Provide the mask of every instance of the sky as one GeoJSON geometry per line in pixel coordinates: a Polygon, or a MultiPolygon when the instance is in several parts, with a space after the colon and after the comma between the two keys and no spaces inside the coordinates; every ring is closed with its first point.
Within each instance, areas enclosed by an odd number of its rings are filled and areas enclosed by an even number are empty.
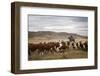
{"type": "Polygon", "coordinates": [[[60,32],[75,33],[80,35],[87,36],[88,32],[88,17],[82,17],[68,16],[55,16],[51,15],[53,16],[49,15],[28,15],[28,31],[36,31],[34,32],[39,31],[47,31],[60,32]]]}

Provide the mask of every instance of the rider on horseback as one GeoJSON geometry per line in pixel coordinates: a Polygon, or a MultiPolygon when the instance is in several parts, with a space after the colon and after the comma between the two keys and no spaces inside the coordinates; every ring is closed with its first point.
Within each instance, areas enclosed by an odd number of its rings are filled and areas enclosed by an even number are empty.
{"type": "Polygon", "coordinates": [[[73,36],[68,37],[69,41],[72,42],[72,41],[75,42],[75,40],[73,36]]]}

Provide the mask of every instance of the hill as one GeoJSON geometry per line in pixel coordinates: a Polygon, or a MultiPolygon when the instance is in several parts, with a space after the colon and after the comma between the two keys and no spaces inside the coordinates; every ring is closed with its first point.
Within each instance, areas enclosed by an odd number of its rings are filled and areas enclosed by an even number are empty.
{"type": "Polygon", "coordinates": [[[88,38],[85,36],[83,36],[73,33],[60,32],[46,31],[40,31],[36,32],[28,32],[28,38],[41,38],[54,39],[64,39],[69,37],[72,36],[76,39],[81,38],[88,38]]]}

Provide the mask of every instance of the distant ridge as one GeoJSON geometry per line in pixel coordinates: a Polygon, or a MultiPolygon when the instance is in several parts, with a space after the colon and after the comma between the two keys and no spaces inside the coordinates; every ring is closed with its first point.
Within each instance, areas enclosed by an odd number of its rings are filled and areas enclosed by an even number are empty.
{"type": "Polygon", "coordinates": [[[28,37],[31,38],[41,37],[44,38],[51,38],[55,39],[57,38],[60,39],[58,38],[64,39],[69,37],[72,36],[75,38],[87,38],[87,36],[84,36],[73,33],[61,32],[47,31],[38,31],[36,32],[28,32],[28,37]]]}

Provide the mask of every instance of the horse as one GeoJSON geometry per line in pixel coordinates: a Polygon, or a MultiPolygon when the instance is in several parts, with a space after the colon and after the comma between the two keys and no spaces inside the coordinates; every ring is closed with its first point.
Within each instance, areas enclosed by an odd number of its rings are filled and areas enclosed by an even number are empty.
{"type": "Polygon", "coordinates": [[[68,38],[71,43],[72,41],[75,42],[75,38],[74,40],[73,36],[72,36],[68,37],[68,38]]]}

